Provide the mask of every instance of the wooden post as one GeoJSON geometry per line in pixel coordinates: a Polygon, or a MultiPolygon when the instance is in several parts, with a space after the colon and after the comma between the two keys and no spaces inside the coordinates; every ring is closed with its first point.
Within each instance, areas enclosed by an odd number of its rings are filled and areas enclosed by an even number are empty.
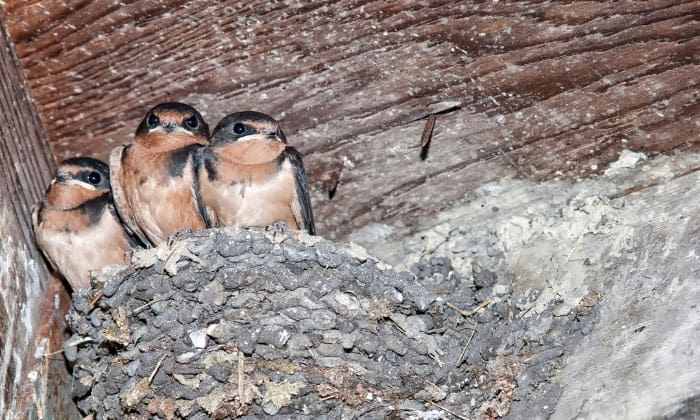
{"type": "Polygon", "coordinates": [[[65,373],[65,367],[60,353],[58,362],[51,361],[42,355],[53,351],[60,345],[61,333],[58,327],[62,318],[56,309],[67,302],[67,293],[58,280],[52,279],[41,255],[35,245],[31,225],[30,208],[42,195],[55,169],[55,162],[47,141],[47,137],[29,92],[25,76],[8,33],[4,16],[0,11],[0,390],[0,413],[7,418],[47,417],[66,418],[73,417],[76,411],[70,402],[70,393],[64,393],[65,397],[52,395],[46,390],[60,382],[61,378],[49,373],[59,365],[65,373]]]}

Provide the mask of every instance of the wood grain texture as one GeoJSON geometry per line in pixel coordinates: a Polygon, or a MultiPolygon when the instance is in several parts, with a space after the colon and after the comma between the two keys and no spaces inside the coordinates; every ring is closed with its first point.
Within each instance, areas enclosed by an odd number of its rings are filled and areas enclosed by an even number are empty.
{"type": "MultiPolygon", "coordinates": [[[[54,163],[44,130],[29,93],[29,89],[5,23],[4,16],[0,12],[0,412],[7,418],[26,418],[27,411],[32,404],[46,406],[45,395],[36,387],[38,394],[33,400],[31,395],[18,396],[27,380],[27,374],[38,367],[38,360],[34,355],[34,350],[39,338],[48,337],[39,333],[40,316],[49,284],[48,271],[39,252],[36,248],[31,226],[31,207],[42,195],[54,171],[54,163]]],[[[36,369],[35,376],[46,384],[45,377],[36,369]]],[[[47,338],[42,345],[60,344],[47,338]]],[[[48,310],[53,311],[53,295],[48,310]]]]}
{"type": "Polygon", "coordinates": [[[694,0],[661,0],[604,2],[582,1],[356,1],[281,3],[254,1],[212,3],[192,0],[123,2],[74,0],[62,1],[7,0],[4,6],[29,82],[56,155],[61,158],[87,153],[104,159],[112,146],[129,141],[143,113],[157,102],[181,99],[199,108],[212,126],[227,113],[247,109],[263,111],[279,119],[291,142],[305,154],[320,235],[337,238],[372,221],[409,225],[414,218],[433,214],[464,198],[476,185],[509,175],[541,180],[558,177],[580,178],[597,174],[625,148],[651,153],[697,150],[700,109],[700,5],[694,0]],[[421,160],[419,144],[427,115],[439,113],[426,160],[421,160]],[[329,182],[342,170],[337,188],[329,199],[329,182]]]}

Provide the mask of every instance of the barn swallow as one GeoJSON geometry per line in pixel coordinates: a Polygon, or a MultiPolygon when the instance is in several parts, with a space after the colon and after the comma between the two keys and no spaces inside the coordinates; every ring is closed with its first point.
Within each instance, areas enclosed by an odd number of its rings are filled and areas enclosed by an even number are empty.
{"type": "Polygon", "coordinates": [[[277,121],[268,115],[252,111],[230,114],[218,123],[212,135],[210,145],[200,151],[197,161],[197,177],[201,203],[200,211],[212,226],[264,227],[281,220],[294,229],[305,230],[310,234],[316,234],[308,189],[308,183],[301,155],[296,149],[288,145],[286,138],[277,121]]]}
{"type": "Polygon", "coordinates": [[[187,229],[195,230],[208,227],[198,210],[198,193],[195,189],[194,157],[196,150],[208,144],[209,128],[198,111],[188,105],[173,102],[160,104],[149,111],[138,127],[132,144],[115,147],[110,154],[111,185],[117,210],[125,223],[141,241],[147,244],[157,245],[175,233],[187,229]]]}
{"type": "Polygon", "coordinates": [[[85,157],[79,157],[63,161],[47,190],[44,199],[35,205],[32,212],[32,218],[35,237],[39,246],[55,270],[59,271],[74,290],[88,286],[90,281],[89,271],[126,261],[126,251],[137,246],[136,240],[128,235],[120,221],[114,207],[110,191],[109,168],[103,161],[85,157]]]}

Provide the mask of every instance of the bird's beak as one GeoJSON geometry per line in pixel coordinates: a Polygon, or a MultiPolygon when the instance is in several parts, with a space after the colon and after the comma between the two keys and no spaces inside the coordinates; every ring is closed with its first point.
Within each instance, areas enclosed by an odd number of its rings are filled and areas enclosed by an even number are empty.
{"type": "Polygon", "coordinates": [[[268,130],[264,129],[259,132],[270,139],[274,139],[283,143],[286,143],[286,139],[283,133],[279,129],[277,130],[268,130]]]}
{"type": "Polygon", "coordinates": [[[58,172],[55,177],[54,180],[57,182],[65,182],[70,180],[73,178],[71,174],[63,172],[58,172]]]}
{"type": "Polygon", "coordinates": [[[164,121],[161,125],[165,130],[166,132],[170,132],[174,131],[177,127],[177,123],[173,121],[164,121]]]}
{"type": "Polygon", "coordinates": [[[240,142],[258,140],[269,141],[267,142],[281,141],[275,134],[271,134],[261,131],[260,132],[242,137],[235,141],[240,142]]]}

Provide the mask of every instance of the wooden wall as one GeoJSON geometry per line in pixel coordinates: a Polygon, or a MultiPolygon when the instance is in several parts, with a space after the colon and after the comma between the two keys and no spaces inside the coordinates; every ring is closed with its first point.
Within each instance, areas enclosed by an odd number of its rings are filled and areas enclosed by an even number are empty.
{"type": "Polygon", "coordinates": [[[560,1],[311,1],[305,2],[154,0],[133,2],[70,0],[5,0],[4,9],[53,151],[60,158],[83,154],[105,158],[110,147],[127,141],[147,108],[165,99],[187,101],[201,109],[212,126],[229,111],[257,109],[281,118],[289,139],[307,155],[319,231],[327,237],[340,237],[372,221],[410,225],[415,220],[450,206],[478,185],[510,175],[539,180],[557,177],[576,179],[595,175],[616,159],[623,148],[651,153],[697,150],[700,108],[700,6],[696,0],[560,1]],[[418,145],[428,114],[440,112],[426,159],[422,161],[418,145]],[[331,200],[328,190],[339,176],[340,182],[331,200]]]}
{"type": "Polygon", "coordinates": [[[70,393],[65,388],[65,364],[59,352],[46,357],[61,347],[63,322],[61,310],[65,311],[68,300],[67,293],[59,281],[50,277],[43,259],[34,244],[30,213],[31,206],[42,196],[55,169],[54,158],[48,145],[46,135],[29,92],[25,77],[5,24],[4,16],[0,12],[0,418],[73,418],[76,411],[70,401],[70,393]],[[60,375],[51,375],[51,371],[59,371],[60,375]]]}

